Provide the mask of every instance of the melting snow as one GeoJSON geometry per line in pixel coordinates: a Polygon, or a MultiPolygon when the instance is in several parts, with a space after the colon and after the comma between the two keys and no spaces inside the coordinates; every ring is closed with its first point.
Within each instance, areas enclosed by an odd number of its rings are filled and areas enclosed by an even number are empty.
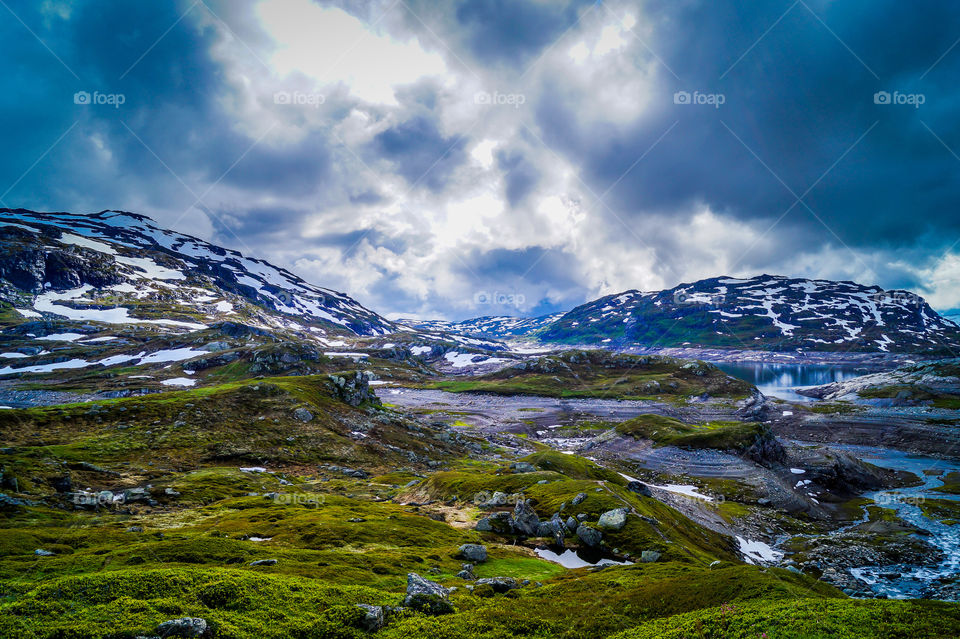
{"type": "Polygon", "coordinates": [[[648,484],[650,487],[664,490],[670,492],[683,495],[697,499],[701,499],[705,501],[712,502],[714,498],[700,493],[696,486],[671,484],[663,486],[648,484]]]}
{"type": "Polygon", "coordinates": [[[783,553],[775,550],[764,542],[747,540],[742,537],[737,536],[740,552],[744,555],[745,559],[748,563],[752,563],[777,562],[783,555],[783,553]]]}
{"type": "Polygon", "coordinates": [[[72,342],[77,340],[86,336],[85,334],[75,333],[59,333],[35,338],[38,340],[72,342]]]}
{"type": "Polygon", "coordinates": [[[188,378],[182,377],[180,378],[175,378],[164,380],[160,383],[166,386],[191,387],[196,384],[196,380],[188,378]]]}

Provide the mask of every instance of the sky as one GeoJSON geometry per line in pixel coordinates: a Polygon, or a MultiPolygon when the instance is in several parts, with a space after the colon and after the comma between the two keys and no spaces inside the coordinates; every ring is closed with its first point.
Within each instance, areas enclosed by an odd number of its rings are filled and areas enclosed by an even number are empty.
{"type": "Polygon", "coordinates": [[[561,0],[385,0],[381,1],[243,0],[122,1],[0,0],[0,142],[0,207],[92,213],[110,208],[146,214],[165,226],[271,261],[320,286],[343,291],[385,316],[461,319],[484,315],[542,315],[627,289],[655,290],[707,277],[770,274],[844,280],[916,291],[941,311],[960,308],[960,14],[956,2],[848,1],[649,0],[644,2],[561,0]]]}

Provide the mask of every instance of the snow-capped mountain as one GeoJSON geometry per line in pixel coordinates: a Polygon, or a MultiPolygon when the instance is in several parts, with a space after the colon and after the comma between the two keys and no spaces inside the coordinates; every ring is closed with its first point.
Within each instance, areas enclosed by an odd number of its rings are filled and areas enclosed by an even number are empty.
{"type": "Polygon", "coordinates": [[[0,209],[0,301],[11,304],[21,315],[32,318],[62,318],[120,324],[151,324],[172,329],[200,329],[212,322],[230,320],[271,329],[286,328],[292,323],[321,335],[381,335],[396,331],[396,326],[344,294],[311,285],[286,270],[199,239],[157,227],[149,218],[127,212],[107,211],[92,215],[0,209]]]}
{"type": "Polygon", "coordinates": [[[657,292],[627,291],[578,306],[538,334],[543,341],[621,346],[707,346],[744,349],[845,351],[948,352],[960,343],[960,329],[936,313],[920,296],[903,290],[888,291],[845,281],[812,280],[763,275],[746,279],[724,277],[708,279],[657,292]]]}
{"type": "Polygon", "coordinates": [[[549,315],[531,318],[523,318],[504,316],[490,316],[455,322],[439,320],[400,320],[403,324],[418,329],[456,333],[478,337],[497,339],[507,339],[527,336],[548,326],[562,317],[565,313],[557,313],[549,315]]]}
{"type": "Polygon", "coordinates": [[[661,291],[644,292],[631,290],[597,299],[565,313],[535,318],[485,317],[458,322],[406,322],[411,325],[496,339],[533,338],[548,344],[594,345],[613,348],[698,346],[751,350],[869,351],[949,354],[960,347],[960,327],[936,313],[921,297],[907,291],[882,289],[853,283],[762,275],[745,279],[727,277],[711,278],[661,291]]]}

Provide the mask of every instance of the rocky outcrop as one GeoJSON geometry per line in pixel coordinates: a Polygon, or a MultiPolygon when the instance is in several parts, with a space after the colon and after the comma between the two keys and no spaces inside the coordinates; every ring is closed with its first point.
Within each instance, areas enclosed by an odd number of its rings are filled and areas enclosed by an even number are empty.
{"type": "Polygon", "coordinates": [[[459,547],[457,557],[473,563],[482,563],[486,561],[488,555],[486,547],[480,544],[464,544],[459,547]]]}
{"type": "Polygon", "coordinates": [[[356,371],[351,375],[331,375],[329,379],[336,397],[347,404],[356,407],[368,403],[380,406],[380,400],[370,389],[368,376],[363,371],[356,371]]]}

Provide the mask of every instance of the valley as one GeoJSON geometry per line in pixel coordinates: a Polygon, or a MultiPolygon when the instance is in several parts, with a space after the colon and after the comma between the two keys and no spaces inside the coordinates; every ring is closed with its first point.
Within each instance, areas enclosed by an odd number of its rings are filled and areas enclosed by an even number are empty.
{"type": "Polygon", "coordinates": [[[0,225],[0,637],[59,637],[554,637],[955,636],[960,633],[960,374],[951,353],[958,329],[924,303],[858,285],[760,276],[753,281],[718,278],[664,292],[605,298],[558,316],[526,321],[485,318],[463,322],[389,321],[344,294],[314,286],[270,264],[157,227],[145,217],[116,212],[87,216],[2,210],[0,225]],[[651,340],[664,312],[684,330],[685,339],[651,340]]]}

